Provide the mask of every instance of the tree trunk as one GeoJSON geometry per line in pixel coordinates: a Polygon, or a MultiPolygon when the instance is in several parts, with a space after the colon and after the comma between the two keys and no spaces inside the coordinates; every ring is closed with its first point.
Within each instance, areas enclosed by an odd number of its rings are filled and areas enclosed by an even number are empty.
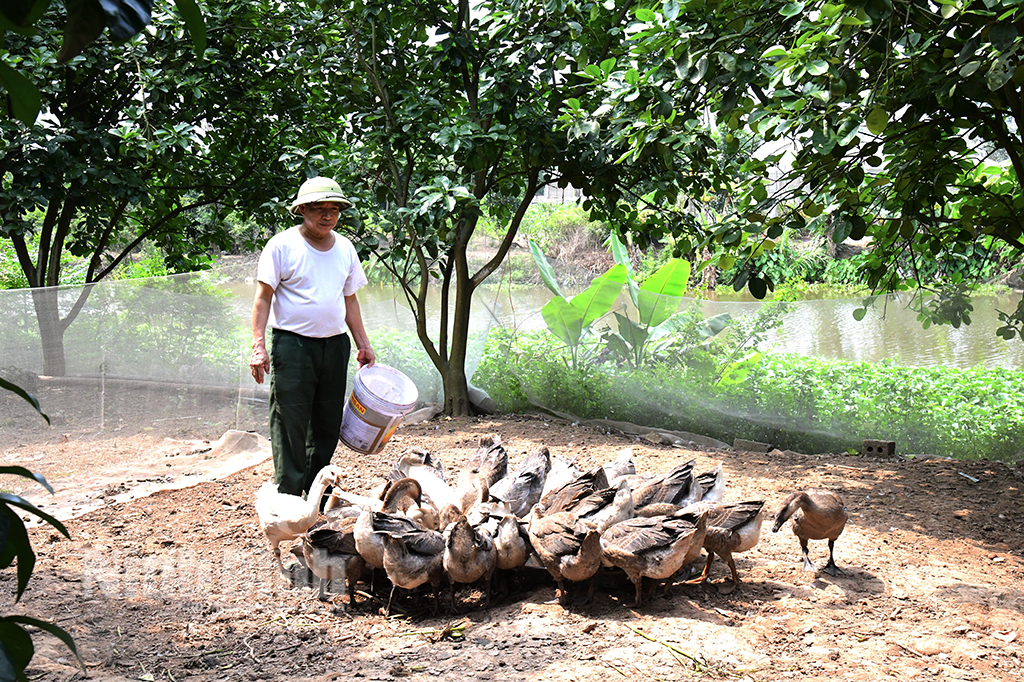
{"type": "Polygon", "coordinates": [[[66,366],[63,335],[65,328],[61,323],[59,304],[59,287],[44,287],[32,289],[33,301],[40,333],[43,358],[43,374],[50,376],[64,376],[66,372],[66,366]]]}
{"type": "Polygon", "coordinates": [[[448,356],[447,371],[443,373],[443,382],[445,397],[444,414],[448,416],[472,416],[473,410],[469,397],[468,380],[466,373],[466,360],[468,348],[472,300],[475,286],[470,276],[466,254],[468,242],[467,238],[457,241],[453,248],[455,289],[453,321],[448,356]]]}

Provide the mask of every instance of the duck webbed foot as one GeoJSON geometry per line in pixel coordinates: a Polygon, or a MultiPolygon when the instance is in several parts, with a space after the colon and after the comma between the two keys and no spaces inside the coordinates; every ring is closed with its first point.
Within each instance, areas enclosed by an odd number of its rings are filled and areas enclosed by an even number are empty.
{"type": "Polygon", "coordinates": [[[803,563],[802,570],[806,572],[815,570],[814,564],[810,561],[809,556],[808,549],[805,545],[802,549],[803,553],[803,563]]]}

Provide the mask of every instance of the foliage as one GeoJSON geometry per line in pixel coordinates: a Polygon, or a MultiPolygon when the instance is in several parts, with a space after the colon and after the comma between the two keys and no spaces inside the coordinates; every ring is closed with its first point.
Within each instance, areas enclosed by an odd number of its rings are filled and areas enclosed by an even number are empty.
{"type": "Polygon", "coordinates": [[[323,25],[328,63],[323,70],[343,104],[347,124],[338,133],[365,165],[363,195],[381,209],[373,222],[383,233],[372,235],[373,246],[384,243],[383,261],[392,270],[416,319],[419,339],[444,380],[446,414],[467,414],[469,409],[466,361],[471,303],[475,290],[500,267],[521,229],[527,210],[543,182],[580,188],[611,206],[657,176],[657,168],[643,161],[628,169],[614,166],[620,150],[586,131],[566,137],[557,120],[564,106],[590,100],[589,82],[575,75],[582,57],[613,58],[629,49],[624,31],[632,19],[613,4],[491,0],[475,4],[462,0],[447,3],[343,2],[323,25]],[[499,241],[482,265],[471,267],[466,252],[486,210],[490,215],[499,241]],[[433,282],[441,292],[440,310],[430,310],[427,287],[433,282]]]}
{"type": "MultiPolygon", "coordinates": [[[[154,0],[117,0],[113,2],[65,2],[67,17],[62,31],[63,43],[54,60],[55,64],[65,64],[97,39],[105,28],[109,28],[110,38],[116,42],[127,41],[140,32],[150,21],[154,0]]],[[[41,93],[29,76],[17,70],[16,65],[0,58],[0,87],[7,91],[9,99],[8,116],[13,117],[30,126],[40,113],[41,93]]],[[[26,2],[0,4],[0,38],[9,30],[30,35],[34,25],[49,9],[52,0],[33,0],[26,2]]],[[[202,54],[206,44],[206,28],[196,0],[174,0],[184,24],[191,36],[197,53],[202,54]]]]}
{"type": "MultiPolygon", "coordinates": [[[[612,144],[628,145],[622,164],[650,157],[680,169],[701,168],[692,178],[682,173],[678,189],[692,197],[730,192],[736,209],[708,229],[672,211],[676,190],[656,188],[646,198],[654,215],[636,230],[655,238],[671,231],[699,252],[720,247],[734,255],[746,272],[736,281],[761,299],[776,282],[755,260],[787,230],[829,231],[834,243],[871,236],[873,247],[859,264],[866,285],[877,292],[933,285],[932,276],[954,283],[975,281],[976,273],[929,272],[928,263],[964,261],[1000,242],[1008,246],[1018,262],[1024,245],[1024,142],[1016,132],[1024,75],[1015,57],[1023,40],[1017,27],[1024,13],[1020,0],[928,4],[872,0],[775,3],[751,0],[712,2],[651,2],[632,7],[632,53],[628,61],[589,59],[579,70],[604,97],[590,106],[566,107],[563,121],[570,135],[579,130],[598,131],[612,144]],[[726,131],[726,142],[739,148],[749,142],[741,174],[731,173],[715,156],[714,130],[726,131]],[[993,174],[988,167],[1001,158],[1006,172],[993,174]]],[[[960,319],[954,309],[945,321],[960,319]]]]}
{"type": "MultiPolygon", "coordinates": [[[[703,363],[652,364],[640,370],[606,364],[590,365],[576,372],[558,360],[552,337],[540,331],[513,337],[509,331],[494,332],[474,381],[490,393],[502,408],[518,412],[539,408],[587,419],[613,419],[664,429],[689,431],[731,442],[735,438],[753,439],[808,453],[859,450],[863,438],[895,440],[900,452],[940,455],[966,459],[993,459],[1011,461],[1020,456],[1020,443],[1024,441],[1024,400],[1017,389],[1024,372],[976,367],[964,370],[941,367],[901,367],[891,362],[873,363],[830,361],[791,355],[763,354],[743,382],[716,382],[712,379],[732,352],[728,347],[706,351],[718,360],[710,368],[703,363]]],[[[753,323],[740,321],[734,328],[753,323]]]]}
{"type": "MultiPolygon", "coordinates": [[[[181,30],[181,19],[158,10],[144,34],[118,46],[100,40],[58,70],[59,17],[53,11],[36,20],[37,34],[8,34],[5,61],[32,74],[41,90],[44,114],[30,123],[0,119],[4,142],[1,146],[0,239],[11,244],[30,288],[52,287],[62,282],[62,260],[67,253],[85,260],[84,284],[107,278],[140,244],[158,247],[169,273],[205,268],[211,251],[230,249],[239,235],[230,226],[239,212],[268,225],[280,225],[282,200],[303,177],[337,168],[323,146],[334,143],[334,126],[340,115],[332,99],[300,96],[295,86],[308,73],[319,71],[322,10],[297,1],[282,5],[259,0],[245,3],[224,2],[210,5],[206,19],[211,38],[200,68],[181,30]]],[[[40,329],[46,341],[45,372],[56,376],[64,373],[62,337],[91,289],[85,286],[80,300],[61,310],[53,293],[38,295],[40,329]]]]}
{"type": "MultiPolygon", "coordinates": [[[[690,262],[679,258],[671,258],[641,284],[636,281],[629,258],[622,243],[616,236],[611,235],[611,248],[615,262],[625,269],[627,286],[637,317],[636,321],[632,320],[626,312],[616,312],[617,330],[605,332],[604,339],[612,353],[620,356],[635,368],[642,368],[649,352],[649,346],[670,335],[675,330],[673,317],[688,287],[690,270],[690,262]]],[[[704,327],[712,335],[726,326],[725,318],[721,318],[723,324],[704,327]]]]}
{"type": "Polygon", "coordinates": [[[594,324],[611,310],[627,277],[627,267],[621,264],[614,265],[609,271],[594,279],[588,288],[570,299],[563,295],[554,273],[545,256],[536,243],[530,239],[530,249],[545,284],[555,296],[541,308],[541,313],[549,331],[567,346],[571,359],[571,367],[578,371],[588,358],[585,350],[589,342],[596,340],[594,324]]]}
{"type": "MultiPolygon", "coordinates": [[[[66,537],[70,537],[62,523],[20,496],[0,491],[0,570],[8,568],[16,562],[17,572],[15,602],[21,599],[35,566],[35,556],[23,519],[14,508],[19,508],[40,518],[66,537]]],[[[34,646],[27,628],[31,627],[50,633],[65,643],[77,658],[84,671],[85,666],[70,635],[63,629],[49,622],[23,615],[0,616],[0,680],[26,680],[24,672],[34,654],[34,646]]],[[[44,477],[19,466],[0,466],[0,474],[24,477],[37,482],[52,494],[53,490],[44,477]]],[[[29,402],[49,424],[49,417],[41,410],[38,400],[13,383],[0,378],[0,389],[13,392],[29,402]]]]}

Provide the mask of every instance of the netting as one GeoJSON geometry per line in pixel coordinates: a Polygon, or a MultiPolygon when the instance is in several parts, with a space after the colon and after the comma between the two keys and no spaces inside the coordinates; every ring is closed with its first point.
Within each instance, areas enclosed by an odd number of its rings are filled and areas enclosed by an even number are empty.
{"type": "MultiPolygon", "coordinates": [[[[677,308],[688,321],[653,345],[641,364],[615,353],[606,333],[617,328],[614,314],[595,324],[575,361],[549,329],[539,309],[552,298],[546,288],[511,288],[498,277],[475,295],[468,370],[474,384],[490,393],[502,410],[540,409],[585,419],[604,418],[702,434],[730,443],[737,437],[808,452],[856,448],[866,438],[899,440],[901,451],[960,456],[1008,458],[1024,449],[1024,408],[1018,396],[1024,357],[1024,344],[996,338],[997,310],[1014,310],[1019,293],[977,299],[971,326],[923,328],[904,298],[881,299],[860,323],[852,317],[861,299],[799,301],[780,306],[755,302],[681,300],[677,308]],[[700,321],[727,314],[731,325],[713,334],[700,333],[700,321]]],[[[248,371],[253,264],[252,260],[202,273],[54,289],[0,291],[0,375],[36,395],[52,420],[51,428],[19,397],[0,391],[0,439],[5,450],[32,439],[83,438],[144,431],[175,436],[200,434],[215,438],[228,429],[266,433],[267,389],[254,383],[248,371]]],[[[421,403],[443,402],[440,379],[415,336],[413,317],[394,288],[372,284],[359,293],[364,319],[381,362],[401,370],[417,383],[421,403]]],[[[614,311],[629,317],[628,296],[614,311]]]]}

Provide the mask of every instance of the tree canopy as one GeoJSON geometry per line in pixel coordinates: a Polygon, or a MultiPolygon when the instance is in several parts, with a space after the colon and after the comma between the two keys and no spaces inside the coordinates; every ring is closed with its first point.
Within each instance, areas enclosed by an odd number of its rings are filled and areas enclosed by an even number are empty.
{"type": "Polygon", "coordinates": [[[50,77],[39,77],[44,113],[29,126],[15,119],[2,120],[0,230],[12,243],[31,287],[44,341],[44,372],[63,374],[62,334],[89,293],[87,286],[72,309],[60,310],[54,286],[60,283],[61,254],[65,251],[87,259],[86,284],[101,280],[137,246],[147,241],[159,246],[171,271],[187,271],[205,264],[213,249],[233,246],[223,218],[231,211],[244,211],[270,227],[284,219],[280,201],[293,192],[297,177],[314,174],[326,164],[321,155],[324,131],[334,130],[337,113],[327,104],[305,97],[299,86],[316,67],[308,60],[319,55],[321,14],[317,9],[282,14],[276,2],[249,2],[217,4],[206,12],[211,42],[198,63],[178,18],[158,12],[146,33],[118,46],[101,40],[63,66],[58,65],[58,16],[45,15],[35,36],[8,35],[9,54],[18,67],[50,77]]]}
{"type": "MultiPolygon", "coordinates": [[[[61,47],[56,56],[57,63],[63,64],[80,53],[107,29],[112,40],[116,42],[126,41],[138,34],[151,20],[154,0],[83,0],[65,3],[66,17],[63,27],[63,39],[61,47]]],[[[41,105],[40,91],[31,74],[24,73],[6,59],[0,57],[0,87],[7,92],[7,116],[17,119],[30,126],[39,113],[41,105]]],[[[35,33],[35,24],[50,8],[52,0],[31,0],[27,2],[0,2],[0,38],[10,30],[29,37],[35,33]]],[[[206,41],[205,23],[195,0],[175,0],[175,4],[199,54],[205,49],[206,41]]]]}
{"type": "Polygon", "coordinates": [[[527,208],[543,183],[571,184],[584,190],[594,201],[627,215],[644,187],[660,181],[668,192],[672,186],[667,172],[647,160],[624,165],[615,163],[626,148],[594,135],[567,135],[561,118],[564,107],[592,105],[590,80],[578,74],[589,62],[622,57],[628,48],[623,30],[631,20],[627,3],[614,10],[568,2],[459,2],[448,3],[354,2],[339,4],[327,32],[338,34],[324,62],[327,90],[336,92],[347,115],[337,132],[366,170],[360,179],[378,234],[386,243],[382,259],[396,277],[415,316],[419,337],[442,377],[448,414],[466,414],[470,411],[465,364],[473,293],[499,266],[513,242],[527,208]],[[472,271],[466,253],[485,208],[503,225],[500,243],[482,266],[472,271]],[[440,309],[431,311],[428,290],[432,282],[440,287],[440,309]]]}
{"type": "MultiPolygon", "coordinates": [[[[767,2],[763,0],[668,0],[634,5],[629,60],[584,70],[606,96],[598,107],[570,112],[574,127],[600,128],[611,141],[629,143],[634,158],[650,153],[696,176],[686,186],[691,200],[699,200],[702,192],[730,193],[736,208],[707,230],[692,222],[647,221],[655,237],[671,232],[686,247],[719,247],[723,258],[740,258],[749,264],[736,282],[760,298],[774,284],[754,268],[754,256],[770,248],[785,229],[827,228],[835,241],[871,237],[873,249],[862,268],[875,292],[949,284],[938,297],[920,301],[923,321],[969,322],[970,304],[965,295],[973,273],[958,266],[975,253],[999,250],[1013,261],[1020,259],[1024,221],[1022,114],[1024,71],[1019,55],[1023,12],[1019,0],[931,1],[913,0],[853,0],[849,2],[767,2]],[[717,128],[744,159],[738,175],[717,174],[707,132],[717,128]],[[935,262],[946,267],[934,279],[935,262]]],[[[1019,328],[1024,310],[1018,310],[999,333],[1010,339],[1019,328]]]]}

